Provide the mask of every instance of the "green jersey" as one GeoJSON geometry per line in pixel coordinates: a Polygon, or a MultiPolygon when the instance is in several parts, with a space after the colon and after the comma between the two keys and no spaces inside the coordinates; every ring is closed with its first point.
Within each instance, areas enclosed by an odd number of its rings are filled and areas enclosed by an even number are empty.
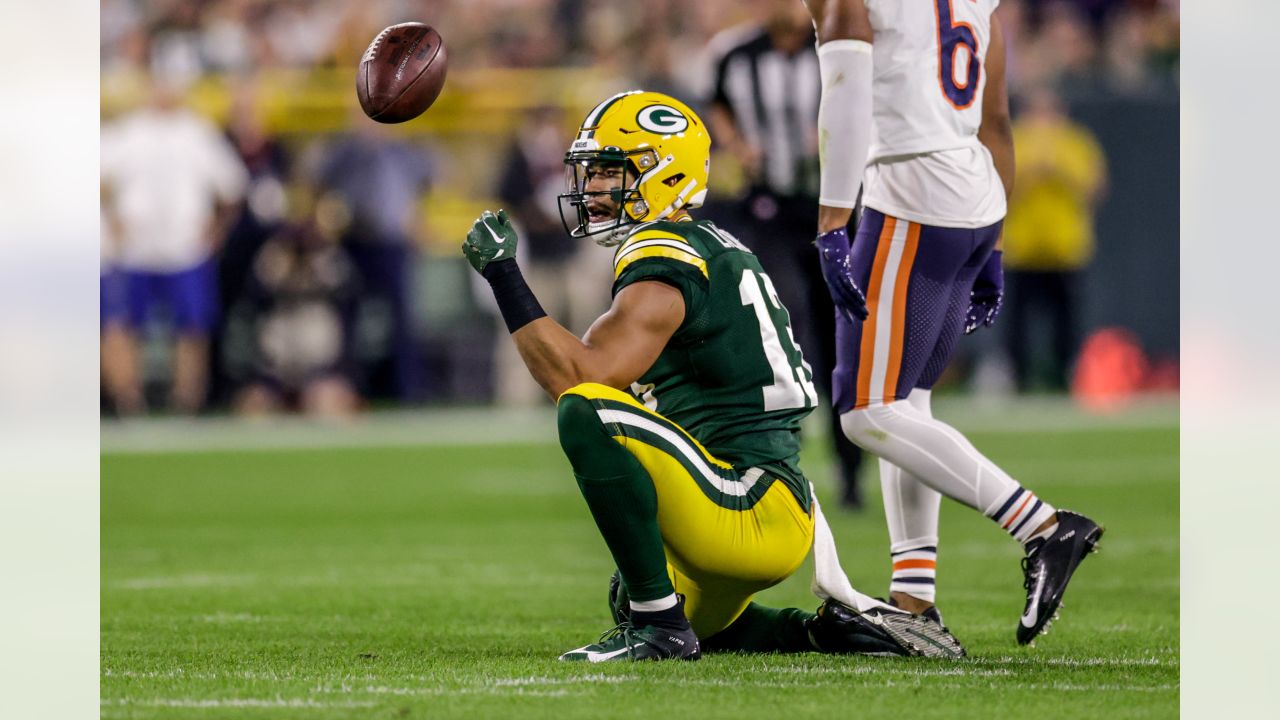
{"type": "Polygon", "coordinates": [[[809,505],[809,488],[798,467],[800,421],[818,404],[811,370],[792,334],[788,313],[756,256],[732,236],[707,220],[675,222],[663,221],[639,225],[615,253],[613,294],[638,281],[660,281],[676,287],[684,296],[685,318],[651,368],[631,388],[632,393],[649,408],[681,426],[715,456],[742,470],[759,466],[777,475],[789,486],[806,509],[809,505]]]}

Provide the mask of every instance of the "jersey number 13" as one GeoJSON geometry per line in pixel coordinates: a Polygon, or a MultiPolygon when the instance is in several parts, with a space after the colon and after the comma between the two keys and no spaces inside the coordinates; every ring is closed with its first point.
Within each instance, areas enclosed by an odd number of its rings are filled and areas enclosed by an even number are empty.
{"type": "Polygon", "coordinates": [[[789,324],[789,318],[779,299],[771,280],[766,274],[744,269],[739,287],[742,304],[753,308],[760,326],[762,346],[773,375],[773,384],[763,387],[764,410],[769,411],[817,406],[817,395],[809,365],[803,360],[789,324]],[[799,365],[793,365],[791,358],[782,343],[780,328],[784,331],[799,365]]]}

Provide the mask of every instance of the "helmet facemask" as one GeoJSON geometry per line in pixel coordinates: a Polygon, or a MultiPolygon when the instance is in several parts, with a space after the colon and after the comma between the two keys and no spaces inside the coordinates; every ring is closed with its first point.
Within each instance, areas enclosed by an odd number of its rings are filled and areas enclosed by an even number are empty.
{"type": "Polygon", "coordinates": [[[567,191],[559,196],[559,206],[562,222],[572,238],[591,237],[601,246],[615,246],[624,240],[631,227],[649,214],[649,206],[638,188],[644,175],[657,166],[657,152],[651,148],[623,151],[615,146],[602,149],[571,149],[565,157],[567,191]],[[602,173],[616,173],[621,181],[617,187],[603,190],[589,190],[588,186],[602,173]],[[606,198],[611,206],[609,217],[591,218],[592,198],[606,198]]]}

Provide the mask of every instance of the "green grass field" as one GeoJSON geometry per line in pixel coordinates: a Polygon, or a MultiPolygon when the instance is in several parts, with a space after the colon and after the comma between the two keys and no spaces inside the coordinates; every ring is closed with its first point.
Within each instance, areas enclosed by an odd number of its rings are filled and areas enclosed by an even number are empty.
{"type": "MultiPolygon", "coordinates": [[[[324,717],[778,717],[1168,717],[1177,715],[1179,691],[1178,538],[1178,435],[1175,410],[1163,420],[1100,426],[1059,407],[1052,422],[1011,423],[970,432],[976,444],[1049,501],[1096,516],[1109,527],[1100,552],[1083,565],[1068,594],[1062,618],[1034,649],[1016,646],[1013,632],[1023,601],[1017,545],[980,516],[951,502],[943,506],[939,580],[941,608],[972,656],[958,662],[820,656],[708,656],[698,663],[585,666],[557,663],[557,653],[593,639],[609,626],[604,599],[611,564],[558,449],[540,429],[520,444],[452,443],[470,417],[436,420],[444,445],[270,449],[148,452],[115,450],[105,429],[102,466],[101,713],[108,718],[191,717],[277,718],[324,717]]],[[[871,465],[869,509],[858,516],[827,508],[851,579],[862,590],[883,595],[888,579],[887,540],[871,465]]],[[[769,604],[814,607],[808,568],[760,597],[769,604]]],[[[833,496],[829,456],[812,442],[802,459],[824,500],[833,496]]],[[[262,426],[241,432],[255,446],[280,429],[262,426]]],[[[499,434],[491,421],[483,435],[499,434]]]]}

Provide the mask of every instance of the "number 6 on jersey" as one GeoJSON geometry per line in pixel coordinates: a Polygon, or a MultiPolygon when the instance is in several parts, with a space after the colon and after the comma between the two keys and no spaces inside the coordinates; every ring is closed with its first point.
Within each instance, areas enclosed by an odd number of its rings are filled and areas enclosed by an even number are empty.
{"type": "Polygon", "coordinates": [[[937,19],[939,63],[939,80],[943,94],[956,109],[965,109],[972,105],[977,95],[981,70],[981,55],[979,41],[972,25],[966,22],[956,22],[952,0],[935,0],[937,19]],[[957,63],[964,49],[965,69],[961,79],[956,76],[957,63]]]}

